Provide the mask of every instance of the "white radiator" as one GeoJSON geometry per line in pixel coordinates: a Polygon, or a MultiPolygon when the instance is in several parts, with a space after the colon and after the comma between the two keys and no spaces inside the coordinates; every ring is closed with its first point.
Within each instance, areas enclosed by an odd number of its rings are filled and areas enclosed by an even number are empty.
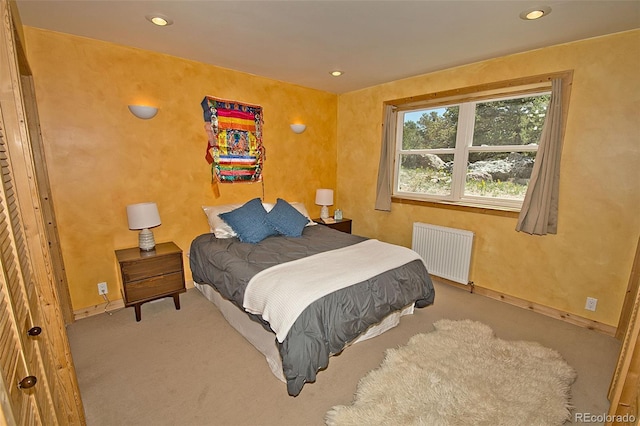
{"type": "Polygon", "coordinates": [[[470,231],[451,228],[416,222],[413,225],[412,247],[424,260],[430,274],[463,284],[468,284],[474,233],[470,231]]]}

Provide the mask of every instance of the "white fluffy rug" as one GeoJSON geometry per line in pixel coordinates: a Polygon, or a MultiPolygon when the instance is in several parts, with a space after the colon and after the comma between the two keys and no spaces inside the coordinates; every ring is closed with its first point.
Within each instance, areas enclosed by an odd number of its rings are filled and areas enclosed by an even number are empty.
{"type": "Polygon", "coordinates": [[[328,425],[461,425],[512,426],[516,425],[539,426],[561,425],[570,418],[570,387],[576,377],[575,370],[566,363],[558,352],[534,342],[507,341],[496,338],[491,328],[481,323],[469,320],[458,321],[440,320],[434,324],[435,332],[413,336],[406,346],[388,350],[381,367],[368,373],[359,383],[354,402],[349,406],[334,406],[327,414],[325,420],[328,425]]]}

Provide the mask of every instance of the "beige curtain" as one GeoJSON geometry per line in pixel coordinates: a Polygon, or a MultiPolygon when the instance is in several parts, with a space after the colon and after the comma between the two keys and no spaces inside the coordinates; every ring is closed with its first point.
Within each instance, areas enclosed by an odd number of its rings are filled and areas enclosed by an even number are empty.
{"type": "Polygon", "coordinates": [[[383,133],[380,158],[377,184],[375,210],[391,211],[391,201],[393,178],[393,164],[395,153],[395,138],[397,115],[396,106],[386,104],[384,114],[383,133]]]}
{"type": "Polygon", "coordinates": [[[516,228],[519,231],[537,235],[557,234],[559,186],[560,162],[562,147],[562,79],[552,79],[552,94],[541,136],[533,170],[516,228]]]}

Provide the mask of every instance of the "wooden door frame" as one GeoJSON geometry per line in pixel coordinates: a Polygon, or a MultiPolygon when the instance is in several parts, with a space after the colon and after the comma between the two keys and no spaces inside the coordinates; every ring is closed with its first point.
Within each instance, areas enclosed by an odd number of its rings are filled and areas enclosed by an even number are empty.
{"type": "MultiPolygon", "coordinates": [[[[633,414],[637,419],[639,414],[638,410],[639,388],[638,377],[640,373],[640,348],[638,344],[640,332],[640,238],[639,236],[626,295],[617,331],[616,338],[624,337],[616,368],[613,375],[608,395],[610,403],[609,415],[612,419],[615,415],[633,414]]],[[[618,424],[609,421],[607,424],[618,424]]]]}
{"type": "Polygon", "coordinates": [[[26,57],[24,38],[21,23],[14,0],[10,2],[13,26],[15,49],[18,67],[22,105],[24,109],[25,127],[27,134],[29,155],[25,160],[32,165],[31,170],[26,171],[31,183],[32,194],[37,194],[40,203],[35,207],[39,209],[43,220],[39,224],[38,232],[43,232],[38,236],[46,236],[47,249],[45,251],[50,272],[54,278],[58,303],[66,325],[71,324],[74,320],[72,304],[60,244],[47,167],[37,107],[35,90],[32,73],[26,57]]]}

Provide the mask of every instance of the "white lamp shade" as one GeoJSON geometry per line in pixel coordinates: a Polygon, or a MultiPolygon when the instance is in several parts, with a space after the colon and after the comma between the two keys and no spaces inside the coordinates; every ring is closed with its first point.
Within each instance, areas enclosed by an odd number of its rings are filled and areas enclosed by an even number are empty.
{"type": "Polygon", "coordinates": [[[154,117],[158,113],[158,108],[150,106],[138,105],[128,105],[128,108],[132,114],[141,119],[149,119],[154,117]]]}
{"type": "Polygon", "coordinates": [[[129,229],[135,230],[146,229],[160,225],[161,221],[156,203],[149,202],[147,203],[142,203],[129,205],[126,207],[128,219],[129,229]]]}
{"type": "Polygon", "coordinates": [[[315,204],[323,206],[333,205],[333,190],[331,189],[317,189],[316,194],[315,204]]]}

